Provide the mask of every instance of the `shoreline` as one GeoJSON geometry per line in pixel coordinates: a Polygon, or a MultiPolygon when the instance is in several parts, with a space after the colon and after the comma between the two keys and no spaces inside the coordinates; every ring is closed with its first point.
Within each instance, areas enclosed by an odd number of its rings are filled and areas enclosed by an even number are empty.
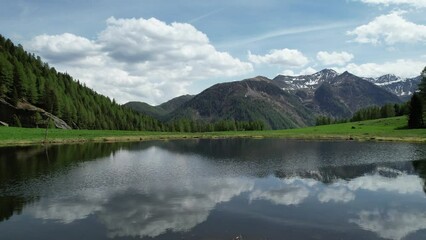
{"type": "Polygon", "coordinates": [[[276,139],[280,139],[302,141],[343,141],[366,142],[398,142],[426,144],[426,138],[412,137],[388,137],[371,135],[367,137],[342,135],[311,135],[307,136],[293,135],[278,135],[272,136],[268,134],[251,134],[229,135],[225,135],[212,133],[210,134],[170,135],[151,135],[129,136],[110,136],[91,138],[60,138],[48,139],[48,141],[40,140],[27,140],[5,141],[0,141],[0,147],[28,146],[41,145],[75,144],[94,143],[134,142],[151,141],[187,140],[202,139],[276,139]]]}
{"type": "Polygon", "coordinates": [[[293,129],[279,130],[249,131],[204,132],[196,133],[170,132],[125,131],[121,130],[71,130],[49,129],[46,143],[45,138],[46,130],[38,128],[28,128],[0,127],[0,147],[11,146],[38,145],[49,144],[64,144],[94,142],[133,142],[155,140],[201,139],[219,139],[242,138],[250,138],[254,139],[263,138],[274,138],[307,141],[360,141],[383,142],[399,142],[426,143],[426,129],[405,129],[406,121],[406,117],[393,117],[395,118],[378,119],[359,122],[354,122],[293,129]]]}

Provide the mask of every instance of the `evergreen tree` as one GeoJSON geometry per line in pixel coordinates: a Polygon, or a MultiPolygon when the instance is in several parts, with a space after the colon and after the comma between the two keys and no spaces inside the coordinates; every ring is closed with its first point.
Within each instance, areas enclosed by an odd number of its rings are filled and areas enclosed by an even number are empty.
{"type": "Polygon", "coordinates": [[[412,97],[410,103],[410,112],[408,118],[408,127],[411,128],[420,128],[424,126],[423,115],[423,103],[421,98],[419,94],[415,93],[412,97]]]}
{"type": "Polygon", "coordinates": [[[13,83],[13,65],[8,61],[6,56],[1,52],[0,53],[0,97],[3,97],[9,94],[12,90],[11,90],[13,83]]]}
{"type": "Polygon", "coordinates": [[[422,79],[419,85],[419,91],[418,93],[414,93],[412,97],[410,102],[409,109],[408,128],[419,128],[424,127],[424,114],[425,114],[423,106],[425,106],[426,104],[426,66],[422,71],[421,75],[422,79]]]}
{"type": "Polygon", "coordinates": [[[27,83],[27,79],[23,65],[15,59],[14,64],[13,81],[13,85],[14,91],[13,89],[13,94],[15,98],[22,99],[24,95],[26,92],[26,88],[25,84],[27,83]],[[16,97],[15,95],[16,93],[16,97]]]}

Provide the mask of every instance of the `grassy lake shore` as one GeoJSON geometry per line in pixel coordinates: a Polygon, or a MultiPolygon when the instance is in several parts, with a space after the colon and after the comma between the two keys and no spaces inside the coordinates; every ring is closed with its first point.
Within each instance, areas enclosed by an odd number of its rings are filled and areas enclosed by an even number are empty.
{"type": "MultiPolygon", "coordinates": [[[[308,140],[345,140],[368,141],[398,141],[426,143],[426,129],[404,129],[407,121],[406,116],[392,118],[328,125],[294,129],[281,130],[249,131],[215,132],[201,133],[179,133],[157,132],[131,131],[99,130],[71,130],[49,129],[47,137],[47,143],[64,143],[87,142],[107,142],[130,141],[161,140],[207,138],[278,138],[308,140]]],[[[45,129],[29,128],[0,127],[0,146],[43,144],[45,139],[45,129]]]]}

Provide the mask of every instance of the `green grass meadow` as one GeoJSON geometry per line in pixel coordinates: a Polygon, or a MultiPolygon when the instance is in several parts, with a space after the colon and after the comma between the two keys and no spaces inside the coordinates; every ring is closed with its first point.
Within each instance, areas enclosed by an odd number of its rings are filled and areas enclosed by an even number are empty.
{"type": "MultiPolygon", "coordinates": [[[[65,143],[94,141],[98,142],[121,141],[137,141],[150,140],[173,139],[208,138],[230,138],[237,137],[260,138],[279,138],[309,140],[347,140],[370,141],[396,141],[419,142],[426,143],[426,129],[406,129],[407,116],[399,117],[347,123],[319,126],[295,129],[281,130],[253,131],[220,132],[198,133],[178,133],[156,132],[122,131],[100,130],[71,130],[49,129],[47,136],[47,143],[65,143]]],[[[29,128],[0,127],[0,145],[14,145],[41,144],[45,142],[45,129],[29,128]]]]}

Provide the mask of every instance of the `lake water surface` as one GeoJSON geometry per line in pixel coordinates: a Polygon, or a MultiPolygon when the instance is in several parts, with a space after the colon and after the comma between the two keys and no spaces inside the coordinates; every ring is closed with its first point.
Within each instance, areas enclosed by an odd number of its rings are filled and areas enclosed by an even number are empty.
{"type": "Polygon", "coordinates": [[[339,142],[311,142],[270,139],[229,139],[225,140],[200,140],[158,141],[134,143],[86,144],[51,146],[0,148],[0,239],[195,239],[233,239],[238,236],[249,239],[426,239],[426,145],[405,143],[339,142]]]}

